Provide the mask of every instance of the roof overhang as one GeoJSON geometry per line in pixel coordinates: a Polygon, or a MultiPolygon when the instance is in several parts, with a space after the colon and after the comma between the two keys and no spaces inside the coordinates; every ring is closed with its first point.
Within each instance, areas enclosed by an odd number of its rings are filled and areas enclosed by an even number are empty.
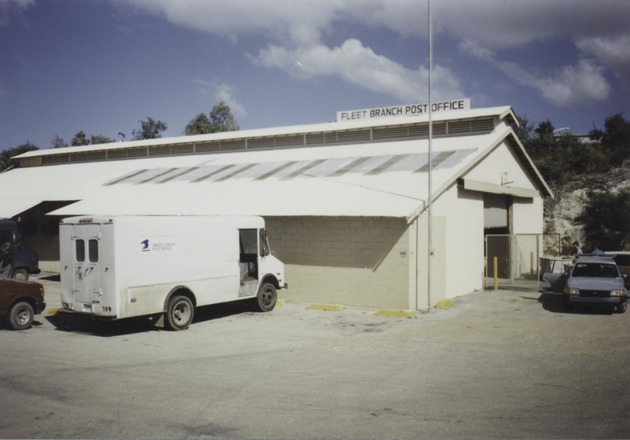
{"type": "Polygon", "coordinates": [[[490,183],[477,181],[466,178],[460,179],[463,188],[467,190],[488,193],[504,195],[509,195],[522,198],[527,198],[532,199],[538,195],[538,191],[526,188],[522,188],[511,186],[491,184],[490,183]]]}
{"type": "MultiPolygon", "coordinates": [[[[153,214],[298,216],[335,216],[396,217],[411,220],[427,209],[428,191],[428,139],[415,137],[397,138],[385,140],[380,138],[350,144],[324,145],[240,151],[221,151],[217,153],[146,157],[112,161],[92,161],[17,168],[0,176],[0,183],[11,187],[12,193],[3,198],[0,215],[13,216],[45,200],[69,200],[68,205],[49,210],[51,215],[118,214],[153,214]]],[[[462,181],[471,190],[530,198],[552,193],[519,141],[511,125],[516,118],[510,108],[500,107],[439,116],[445,119],[489,117],[505,119],[492,130],[434,138],[432,144],[432,200],[436,200],[501,145],[507,145],[533,182],[530,188],[507,187],[480,182],[484,177],[462,181]]],[[[358,128],[367,124],[338,123],[204,135],[207,139],[297,133],[314,130],[358,128]]],[[[392,119],[378,122],[379,126],[405,124],[413,119],[392,119]]],[[[170,143],[173,139],[156,139],[148,141],[137,141],[132,145],[170,143]]],[[[23,157],[56,153],[49,151],[24,153],[23,157]]],[[[118,143],[93,148],[120,148],[118,143]]],[[[184,142],[196,136],[174,139],[184,142]]]]}
{"type": "MultiPolygon", "coordinates": [[[[335,122],[245,130],[186,136],[128,141],[50,149],[29,151],[13,157],[23,161],[27,159],[34,160],[49,156],[67,153],[74,153],[87,154],[96,152],[140,148],[155,146],[210,142],[220,140],[226,140],[260,138],[264,137],[339,131],[349,131],[358,130],[370,127],[386,127],[422,123],[428,123],[428,113],[414,116],[394,117],[339,122],[335,122]]],[[[492,116],[511,125],[518,124],[518,120],[511,107],[507,106],[464,110],[436,112],[431,119],[434,124],[441,122],[480,118],[492,116]]]]}
{"type": "Polygon", "coordinates": [[[34,206],[35,206],[43,201],[39,199],[19,198],[21,199],[3,198],[0,204],[0,218],[11,218],[16,216],[34,206]]]}

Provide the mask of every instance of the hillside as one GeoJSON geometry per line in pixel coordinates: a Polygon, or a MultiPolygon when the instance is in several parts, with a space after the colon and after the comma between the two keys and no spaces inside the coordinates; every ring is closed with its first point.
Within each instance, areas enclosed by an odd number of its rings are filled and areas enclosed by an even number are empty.
{"type": "Polygon", "coordinates": [[[630,188],[630,166],[623,166],[606,173],[584,175],[568,183],[551,185],[555,198],[549,198],[545,200],[545,207],[544,230],[546,234],[560,234],[562,245],[567,248],[566,252],[570,252],[571,244],[576,241],[583,245],[585,251],[590,251],[589,244],[585,242],[582,226],[577,219],[581,213],[587,201],[588,191],[603,191],[610,190],[617,191],[630,188]]]}

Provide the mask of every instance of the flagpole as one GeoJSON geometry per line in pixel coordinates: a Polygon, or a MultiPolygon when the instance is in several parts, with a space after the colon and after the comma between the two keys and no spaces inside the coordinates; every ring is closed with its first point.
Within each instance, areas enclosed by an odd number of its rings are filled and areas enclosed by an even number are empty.
{"type": "Polygon", "coordinates": [[[431,0],[428,0],[428,38],[429,50],[428,73],[428,122],[429,126],[428,141],[428,213],[427,270],[427,294],[428,308],[430,309],[432,301],[432,261],[433,251],[432,198],[432,142],[433,138],[432,103],[432,78],[433,62],[432,21],[431,0]]]}

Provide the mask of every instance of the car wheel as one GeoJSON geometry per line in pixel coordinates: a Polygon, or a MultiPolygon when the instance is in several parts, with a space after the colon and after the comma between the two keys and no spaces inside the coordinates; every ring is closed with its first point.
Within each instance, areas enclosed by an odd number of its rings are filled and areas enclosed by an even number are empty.
{"type": "Polygon", "coordinates": [[[277,293],[276,289],[274,285],[270,283],[263,283],[260,288],[258,292],[257,296],[255,300],[257,309],[262,312],[267,312],[271,311],[275,307],[277,300],[277,293]]]}
{"type": "Polygon", "coordinates": [[[21,268],[15,270],[12,275],[12,278],[17,280],[26,281],[29,279],[29,274],[27,270],[23,268],[21,268]]]}
{"type": "Polygon", "coordinates": [[[29,303],[24,301],[20,301],[13,305],[10,310],[8,317],[9,327],[14,330],[22,330],[26,329],[30,327],[33,321],[34,317],[34,312],[32,307],[29,303]]]}
{"type": "Polygon", "coordinates": [[[172,297],[169,301],[166,313],[166,320],[168,327],[172,330],[183,330],[187,329],[193,320],[194,312],[194,307],[192,302],[187,296],[177,295],[172,297]]]}
{"type": "Polygon", "coordinates": [[[576,310],[576,305],[571,303],[566,295],[564,297],[563,295],[562,301],[563,309],[568,312],[575,312],[576,310]]]}
{"type": "Polygon", "coordinates": [[[627,302],[623,302],[623,303],[617,306],[616,309],[617,313],[625,313],[627,308],[627,302]]]}

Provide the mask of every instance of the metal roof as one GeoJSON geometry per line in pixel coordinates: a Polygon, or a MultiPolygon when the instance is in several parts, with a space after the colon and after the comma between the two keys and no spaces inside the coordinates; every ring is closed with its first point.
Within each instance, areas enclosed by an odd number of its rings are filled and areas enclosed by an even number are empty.
{"type": "MultiPolygon", "coordinates": [[[[361,143],[343,145],[243,151],[66,164],[17,168],[0,175],[0,186],[10,189],[10,199],[0,195],[0,216],[10,217],[41,201],[57,200],[79,201],[49,213],[63,216],[89,214],[131,214],[303,216],[366,216],[410,218],[424,210],[428,194],[428,141],[420,139],[361,143]]],[[[460,176],[485,157],[490,150],[505,142],[513,148],[523,149],[510,127],[499,123],[493,132],[439,138],[432,141],[432,181],[435,199],[460,176]]],[[[535,168],[524,151],[518,152],[525,168],[531,173],[535,168]]],[[[531,177],[544,189],[548,189],[537,172],[531,177]]],[[[511,111],[501,107],[498,117],[513,115],[511,111]]],[[[237,132],[231,136],[244,136],[237,132]]]]}
{"type": "MultiPolygon", "coordinates": [[[[188,136],[119,142],[82,146],[30,151],[14,157],[15,159],[19,159],[57,155],[66,153],[70,154],[78,152],[89,153],[168,145],[173,146],[192,143],[201,143],[223,141],[232,141],[244,139],[250,140],[271,137],[287,137],[297,134],[301,135],[316,134],[331,132],[351,132],[367,128],[383,128],[422,123],[428,123],[428,114],[422,114],[417,116],[395,117],[387,117],[375,119],[368,119],[281,127],[245,130],[188,136]]],[[[494,116],[504,121],[508,124],[517,124],[518,120],[510,106],[501,106],[499,107],[437,112],[433,114],[432,120],[434,125],[449,121],[466,120],[472,120],[489,116],[494,116]]]]}

